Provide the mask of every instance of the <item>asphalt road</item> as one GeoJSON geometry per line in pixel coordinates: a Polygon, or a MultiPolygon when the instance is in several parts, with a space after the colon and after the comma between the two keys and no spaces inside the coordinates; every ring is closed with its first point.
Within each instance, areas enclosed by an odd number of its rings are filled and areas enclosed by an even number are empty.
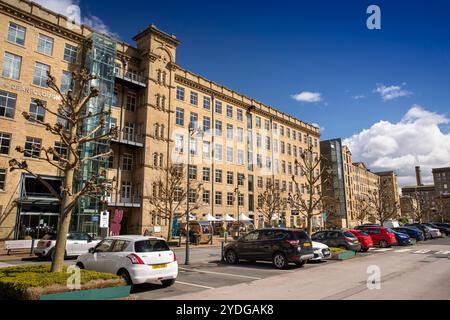
{"type": "MultiPolygon", "coordinates": [[[[184,265],[184,250],[175,249],[179,266],[179,275],[175,284],[167,289],[156,283],[138,286],[132,295],[132,299],[142,300],[167,299],[217,299],[221,300],[234,299],[391,299],[450,299],[450,237],[423,242],[413,246],[382,249],[376,248],[366,253],[358,253],[355,258],[344,261],[329,260],[321,263],[309,263],[303,267],[290,266],[288,270],[276,270],[271,263],[260,262],[254,263],[242,262],[237,265],[228,265],[220,262],[220,247],[192,248],[190,252],[190,265],[184,265]],[[368,267],[380,270],[380,289],[369,290],[367,287],[368,267]]],[[[32,259],[27,261],[15,260],[4,263],[0,262],[1,266],[37,263],[32,259]]],[[[68,265],[76,263],[73,259],[65,261],[68,265]]]]}

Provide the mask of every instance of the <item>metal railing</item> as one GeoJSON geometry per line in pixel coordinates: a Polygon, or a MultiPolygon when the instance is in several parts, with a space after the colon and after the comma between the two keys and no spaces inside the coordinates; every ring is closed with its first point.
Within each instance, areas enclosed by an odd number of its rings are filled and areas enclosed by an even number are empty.
{"type": "Polygon", "coordinates": [[[121,68],[117,67],[116,67],[114,71],[116,77],[130,82],[136,84],[146,87],[147,78],[138,73],[133,71],[126,71],[121,68]]]}
{"type": "Polygon", "coordinates": [[[120,130],[118,137],[111,140],[127,144],[136,145],[141,145],[142,147],[143,141],[142,135],[135,133],[131,133],[124,130],[122,130],[121,132],[120,130]]]}

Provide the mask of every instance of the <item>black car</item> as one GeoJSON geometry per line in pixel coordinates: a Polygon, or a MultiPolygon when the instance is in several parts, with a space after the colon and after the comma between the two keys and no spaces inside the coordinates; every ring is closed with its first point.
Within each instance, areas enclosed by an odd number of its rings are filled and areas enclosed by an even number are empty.
{"type": "Polygon", "coordinates": [[[313,249],[311,239],[305,231],[297,229],[281,228],[268,228],[255,230],[243,236],[237,240],[226,245],[224,249],[224,257],[227,263],[232,264],[238,263],[240,259],[252,261],[272,261],[275,267],[279,269],[286,269],[291,261],[299,266],[303,266],[308,260],[314,257],[313,249]]]}
{"type": "Polygon", "coordinates": [[[432,238],[432,236],[428,228],[422,224],[418,223],[413,223],[411,224],[406,224],[403,226],[410,227],[414,227],[422,231],[425,240],[428,240],[432,238]]]}
{"type": "Polygon", "coordinates": [[[446,226],[442,224],[434,223],[425,223],[423,224],[432,228],[438,229],[443,235],[448,236],[450,235],[450,227],[446,226]]]}
{"type": "Polygon", "coordinates": [[[361,246],[358,240],[354,234],[348,231],[340,230],[323,230],[325,231],[320,231],[312,235],[311,240],[326,244],[330,247],[343,248],[341,249],[349,250],[357,252],[361,250],[361,246]]]}

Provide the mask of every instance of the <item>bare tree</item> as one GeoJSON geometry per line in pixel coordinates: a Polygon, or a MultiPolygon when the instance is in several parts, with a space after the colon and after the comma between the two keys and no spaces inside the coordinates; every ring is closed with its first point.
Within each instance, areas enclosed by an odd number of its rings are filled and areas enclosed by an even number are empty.
{"type": "MultiPolygon", "coordinates": [[[[186,170],[182,164],[170,164],[168,168],[165,169],[165,173],[155,182],[153,184],[153,189],[152,196],[149,197],[149,203],[151,207],[150,214],[153,218],[160,219],[167,221],[168,223],[167,239],[172,239],[172,228],[173,220],[186,215],[186,204],[189,199],[187,184],[186,179],[187,175],[186,170]]],[[[190,180],[189,187],[191,194],[191,198],[195,199],[189,203],[189,213],[199,209],[202,205],[202,197],[203,185],[192,180],[190,180]]]]}
{"type": "Polygon", "coordinates": [[[263,217],[265,224],[269,225],[275,218],[281,218],[277,215],[279,215],[283,202],[280,191],[279,186],[276,186],[275,183],[271,181],[266,183],[266,188],[262,192],[258,194],[257,210],[263,217]]]}
{"type": "Polygon", "coordinates": [[[435,202],[435,216],[442,222],[448,221],[450,218],[450,196],[444,197],[441,195],[438,197],[436,197],[435,202]]]}
{"type": "Polygon", "coordinates": [[[322,214],[323,210],[322,202],[324,195],[322,192],[321,184],[321,180],[323,177],[325,184],[327,177],[325,172],[327,167],[325,158],[317,153],[313,151],[313,146],[310,142],[308,148],[304,150],[301,156],[301,162],[296,160],[295,164],[300,170],[301,176],[305,177],[306,183],[301,186],[295,177],[295,175],[292,176],[292,180],[295,186],[293,192],[289,194],[289,202],[292,209],[297,210],[306,217],[307,223],[307,230],[310,235],[312,232],[312,223],[313,217],[322,214]]]}
{"type": "Polygon", "coordinates": [[[369,191],[367,195],[367,200],[375,218],[379,221],[381,225],[388,220],[396,217],[400,206],[396,200],[393,193],[388,187],[386,182],[377,182],[374,187],[374,189],[369,191]]]}
{"type": "Polygon", "coordinates": [[[429,212],[427,209],[425,196],[420,193],[420,192],[416,191],[410,195],[412,202],[411,208],[412,218],[416,221],[420,223],[424,222],[426,217],[429,212]]]}
{"type": "Polygon", "coordinates": [[[47,85],[61,98],[61,105],[55,110],[47,106],[43,101],[35,100],[36,104],[47,112],[55,116],[59,119],[53,123],[42,121],[33,117],[27,112],[21,113],[25,119],[41,125],[49,132],[60,139],[61,143],[67,148],[67,153],[53,147],[48,147],[33,145],[27,150],[20,146],[16,147],[17,151],[27,157],[45,161],[62,172],[63,183],[61,190],[57,190],[44,179],[41,174],[34,172],[29,166],[26,160],[11,159],[9,162],[10,170],[22,170],[32,175],[46,187],[52,195],[60,201],[60,211],[56,244],[54,250],[51,271],[58,272],[62,270],[68,232],[73,210],[82,197],[92,197],[99,198],[112,189],[112,181],[106,178],[106,171],[92,172],[85,182],[76,178],[82,165],[88,161],[106,159],[112,154],[112,150],[106,150],[86,156],[82,155],[80,151],[87,144],[106,141],[118,135],[115,128],[109,129],[106,120],[111,112],[105,109],[103,104],[98,112],[87,111],[90,100],[99,96],[99,89],[90,86],[90,82],[97,78],[85,69],[72,73],[74,89],[64,93],[56,84],[56,79],[48,73],[47,85]],[[87,130],[87,123],[94,125],[91,130],[87,130]],[[67,123],[67,127],[63,126],[61,120],[67,123]],[[86,94],[88,88],[90,92],[86,94]],[[59,161],[54,161],[53,157],[59,161]]]}
{"type": "Polygon", "coordinates": [[[366,221],[373,216],[373,210],[370,204],[369,197],[365,195],[361,196],[357,196],[355,203],[356,219],[359,223],[361,226],[366,221]]]}

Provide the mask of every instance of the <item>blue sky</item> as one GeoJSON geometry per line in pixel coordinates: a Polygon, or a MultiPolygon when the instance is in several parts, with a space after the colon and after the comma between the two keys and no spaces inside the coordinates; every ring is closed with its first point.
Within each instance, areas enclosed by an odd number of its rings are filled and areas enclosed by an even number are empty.
{"type": "MultiPolygon", "coordinates": [[[[355,161],[365,161],[375,169],[383,170],[393,166],[405,176],[404,183],[409,183],[413,176],[411,167],[416,164],[425,166],[425,176],[429,167],[450,165],[449,111],[450,102],[450,2],[445,0],[411,1],[367,1],[361,0],[331,1],[226,1],[158,1],[130,0],[125,4],[120,1],[62,0],[58,3],[78,3],[81,7],[82,16],[98,19],[106,29],[118,34],[122,40],[133,44],[132,37],[151,23],[166,32],[175,34],[182,42],[177,52],[177,62],[181,66],[306,121],[319,124],[322,129],[322,139],[338,137],[349,138],[348,143],[354,146],[355,161]],[[402,130],[404,122],[412,122],[411,132],[428,129],[427,119],[432,119],[430,137],[417,143],[432,144],[437,148],[448,141],[449,146],[444,155],[434,150],[421,151],[403,150],[405,134],[399,134],[391,153],[381,152],[376,155],[364,148],[368,141],[359,143],[363,130],[370,130],[369,141],[377,135],[376,125],[391,124],[393,130],[402,130]],[[381,30],[368,30],[366,26],[366,8],[374,3],[381,8],[381,30]],[[292,96],[303,92],[307,100],[321,100],[317,102],[296,101],[292,96]],[[426,112],[413,112],[408,115],[414,105],[426,112]],[[431,152],[436,154],[432,159],[424,157],[431,152]],[[408,161],[399,161],[409,155],[408,161]]],[[[54,0],[38,0],[50,6],[54,0]]],[[[372,147],[384,148],[378,144],[372,147]]]]}

